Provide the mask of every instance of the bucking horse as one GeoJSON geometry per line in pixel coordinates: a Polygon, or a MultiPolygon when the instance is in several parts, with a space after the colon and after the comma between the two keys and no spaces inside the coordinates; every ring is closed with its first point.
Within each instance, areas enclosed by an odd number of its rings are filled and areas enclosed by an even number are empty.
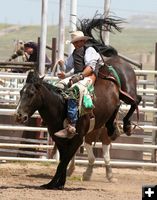
{"type": "MultiPolygon", "coordinates": [[[[27,122],[29,118],[33,115],[35,111],[38,111],[41,117],[46,124],[50,135],[55,142],[60,154],[60,161],[57,167],[56,172],[52,179],[49,183],[40,186],[45,189],[63,189],[65,185],[66,181],[66,175],[68,164],[75,154],[77,150],[83,142],[83,138],[88,132],[90,125],[90,120],[92,114],[88,113],[80,117],[77,122],[76,127],[77,134],[71,139],[64,138],[60,138],[54,135],[54,133],[62,129],[63,129],[63,123],[67,116],[67,101],[61,93],[59,89],[48,82],[44,81],[44,77],[39,77],[39,74],[35,71],[30,71],[27,77],[25,84],[20,92],[20,97],[19,102],[17,106],[16,118],[19,123],[23,123],[27,122]]],[[[130,129],[130,123],[129,119],[132,113],[138,106],[139,101],[137,97],[136,88],[136,77],[134,72],[130,66],[123,63],[118,56],[113,53],[113,56],[110,58],[113,63],[112,65],[116,65],[117,62],[119,66],[124,67],[124,71],[120,70],[120,75],[125,78],[120,80],[123,84],[120,85],[127,84],[122,87],[127,90],[128,96],[124,94],[116,79],[110,75],[108,68],[108,64],[106,63],[101,67],[100,67],[97,79],[95,83],[94,90],[96,98],[94,102],[95,108],[94,106],[93,112],[95,119],[95,123],[93,131],[95,131],[105,126],[107,130],[108,135],[112,137],[117,134],[117,127],[115,121],[116,116],[120,106],[121,99],[128,103],[132,105],[131,111],[125,116],[124,120],[124,126],[123,128],[126,134],[128,131],[128,125],[130,129]]],[[[111,18],[104,18],[104,24],[107,23],[108,27],[113,26],[118,22],[111,18]]]]}
{"type": "Polygon", "coordinates": [[[122,28],[121,24],[125,23],[124,19],[117,17],[112,18],[96,13],[93,19],[87,19],[79,20],[77,24],[77,29],[82,31],[85,35],[91,37],[92,39],[88,41],[87,45],[92,46],[96,49],[96,50],[101,56],[105,66],[109,69],[104,73],[104,72],[99,70],[99,76],[103,76],[112,77],[116,79],[120,87],[120,91],[119,98],[126,104],[131,106],[128,112],[124,118],[123,119],[123,130],[129,137],[132,133],[131,118],[135,110],[137,111],[137,122],[139,119],[139,115],[138,106],[141,101],[141,96],[137,94],[137,90],[136,75],[132,66],[125,60],[118,55],[118,51],[113,47],[104,43],[103,34],[104,36],[104,31],[108,31],[115,34],[115,30],[119,32],[121,32],[122,28]],[[107,73],[107,75],[104,74],[107,73]]]}

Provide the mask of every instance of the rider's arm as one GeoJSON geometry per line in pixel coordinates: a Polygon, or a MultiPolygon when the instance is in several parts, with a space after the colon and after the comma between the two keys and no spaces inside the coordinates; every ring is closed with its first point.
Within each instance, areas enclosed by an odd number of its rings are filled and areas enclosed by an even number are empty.
{"type": "Polygon", "coordinates": [[[83,76],[86,77],[90,75],[91,75],[92,71],[93,73],[93,68],[92,70],[91,66],[86,66],[82,73],[83,76]]]}
{"type": "Polygon", "coordinates": [[[64,67],[65,69],[65,73],[70,72],[74,67],[74,62],[72,54],[66,59],[68,60],[65,60],[64,67]]]}
{"type": "Polygon", "coordinates": [[[58,77],[63,79],[64,78],[72,76],[74,73],[74,66],[73,61],[74,63],[72,55],[70,55],[65,62],[61,60],[57,63],[61,64],[59,65],[65,70],[60,73],[58,73],[58,77]]]}
{"type": "Polygon", "coordinates": [[[73,75],[74,73],[74,68],[69,71],[70,72],[65,73],[65,77],[69,77],[73,75]]]}
{"type": "Polygon", "coordinates": [[[66,73],[63,71],[62,71],[58,73],[58,77],[62,79],[72,76],[74,73],[74,69],[72,69],[72,70],[66,73]]]}
{"type": "Polygon", "coordinates": [[[23,50],[17,50],[17,51],[13,53],[11,57],[9,58],[9,62],[10,61],[17,58],[18,57],[23,55],[24,54],[23,50]]]}
{"type": "Polygon", "coordinates": [[[89,76],[93,71],[95,71],[97,63],[100,58],[100,56],[93,47],[90,47],[86,49],[85,54],[84,60],[85,62],[85,66],[86,66],[83,72],[84,77],[85,76],[89,76]]]}

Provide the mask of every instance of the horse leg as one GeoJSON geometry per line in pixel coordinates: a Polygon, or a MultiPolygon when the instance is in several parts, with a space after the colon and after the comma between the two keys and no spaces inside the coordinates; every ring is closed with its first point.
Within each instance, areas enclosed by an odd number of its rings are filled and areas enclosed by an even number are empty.
{"type": "Polygon", "coordinates": [[[95,157],[93,151],[92,145],[85,143],[84,144],[84,148],[85,146],[88,156],[88,165],[85,172],[83,174],[82,180],[87,181],[89,181],[91,178],[93,170],[94,163],[95,161],[95,157]]]}
{"type": "Polygon", "coordinates": [[[57,145],[58,151],[59,149],[60,157],[60,161],[57,167],[56,173],[55,174],[51,181],[47,184],[42,185],[41,187],[45,189],[63,189],[66,181],[66,175],[67,167],[70,161],[75,154],[77,150],[82,143],[83,139],[77,134],[71,139],[71,143],[64,146],[65,145],[57,145]]]}
{"type": "MultiPolygon", "coordinates": [[[[67,170],[67,174],[66,172],[67,176],[71,176],[75,169],[75,155],[71,160],[69,166],[67,170]]],[[[57,147],[56,144],[55,144],[52,150],[51,154],[51,158],[53,158],[57,151],[57,147]]]]}
{"type": "Polygon", "coordinates": [[[55,143],[54,146],[51,152],[50,158],[53,158],[54,156],[57,152],[57,147],[55,143]]]}
{"type": "Polygon", "coordinates": [[[102,143],[103,156],[105,164],[106,170],[106,178],[110,181],[112,181],[113,176],[112,173],[112,169],[110,163],[110,144],[107,145],[103,144],[102,143]]]}
{"type": "Polygon", "coordinates": [[[67,176],[71,176],[75,169],[75,155],[74,155],[70,162],[69,166],[67,170],[67,176]]]}
{"type": "Polygon", "coordinates": [[[109,136],[111,140],[115,140],[118,136],[119,137],[120,134],[119,129],[117,126],[116,121],[115,123],[115,119],[117,115],[118,109],[119,111],[119,106],[118,106],[111,117],[110,118],[107,122],[105,126],[106,126],[108,135],[109,136]]]}
{"type": "MultiPolygon", "coordinates": [[[[75,155],[71,160],[69,164],[69,166],[67,170],[67,176],[71,176],[75,169],[75,155]]],[[[53,158],[57,151],[57,147],[56,144],[55,144],[52,150],[51,154],[51,158],[53,158]]]]}
{"type": "Polygon", "coordinates": [[[129,98],[128,97],[121,94],[120,97],[120,99],[124,101],[126,104],[131,105],[131,106],[128,112],[124,118],[123,119],[123,130],[126,135],[130,136],[131,134],[131,123],[130,119],[134,112],[138,107],[139,104],[141,100],[141,96],[140,95],[136,95],[136,98],[133,99],[129,98]],[[137,100],[134,100],[135,99],[137,100]]]}

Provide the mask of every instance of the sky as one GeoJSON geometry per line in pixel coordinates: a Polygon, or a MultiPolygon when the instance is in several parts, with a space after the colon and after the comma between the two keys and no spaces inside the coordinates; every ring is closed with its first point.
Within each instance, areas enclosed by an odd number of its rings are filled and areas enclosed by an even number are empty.
{"type": "MultiPolygon", "coordinates": [[[[41,4],[42,0],[0,0],[1,4],[0,9],[0,23],[8,24],[29,25],[39,25],[41,22],[41,4]]],[[[111,0],[110,9],[111,14],[127,19],[129,17],[135,15],[157,15],[157,0],[111,0]]],[[[77,3],[78,7],[77,14],[78,19],[93,17],[96,11],[99,13],[103,13],[104,7],[104,0],[78,0],[77,3]]],[[[59,4],[60,0],[48,0],[48,8],[47,21],[48,25],[58,24],[59,12],[59,4]]],[[[66,4],[65,11],[65,19],[67,25],[69,21],[70,7],[70,0],[65,0],[66,4]]]]}

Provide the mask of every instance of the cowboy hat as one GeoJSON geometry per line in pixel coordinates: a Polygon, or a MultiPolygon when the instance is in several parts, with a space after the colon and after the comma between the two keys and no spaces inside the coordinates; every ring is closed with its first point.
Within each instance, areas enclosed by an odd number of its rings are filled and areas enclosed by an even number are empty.
{"type": "Polygon", "coordinates": [[[86,37],[82,31],[81,31],[74,31],[76,32],[72,32],[71,35],[71,41],[70,42],[72,43],[83,40],[87,41],[88,40],[93,38],[87,36],[86,37]]]}
{"type": "Polygon", "coordinates": [[[27,42],[25,43],[24,44],[24,48],[34,48],[32,49],[37,48],[37,44],[34,42],[27,42]]]}

